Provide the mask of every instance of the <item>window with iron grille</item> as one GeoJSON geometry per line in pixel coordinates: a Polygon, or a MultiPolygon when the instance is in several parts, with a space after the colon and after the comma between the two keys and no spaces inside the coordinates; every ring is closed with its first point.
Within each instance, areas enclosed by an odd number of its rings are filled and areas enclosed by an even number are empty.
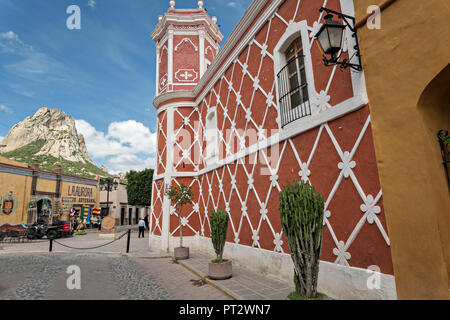
{"type": "Polygon", "coordinates": [[[307,83],[303,50],[301,38],[295,39],[285,52],[285,56],[287,63],[279,72],[277,75],[278,80],[280,113],[282,127],[298,119],[311,115],[311,110],[309,101],[308,88],[307,83]]]}

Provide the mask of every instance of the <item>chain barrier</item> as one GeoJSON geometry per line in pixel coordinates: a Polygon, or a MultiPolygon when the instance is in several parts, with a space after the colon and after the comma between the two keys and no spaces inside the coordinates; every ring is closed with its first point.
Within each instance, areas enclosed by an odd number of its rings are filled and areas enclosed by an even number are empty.
{"type": "Polygon", "coordinates": [[[114,242],[119,240],[129,233],[129,231],[124,232],[121,236],[116,239],[113,240],[109,242],[108,243],[93,247],[83,248],[79,248],[70,246],[63,244],[58,241],[53,239],[54,242],[64,247],[77,250],[89,250],[96,249],[101,247],[106,246],[113,243],[114,242]]]}
{"type": "Polygon", "coordinates": [[[107,243],[100,245],[92,247],[83,248],[75,247],[64,244],[60,242],[55,239],[45,239],[41,240],[29,239],[25,236],[11,237],[4,237],[0,238],[0,244],[5,244],[8,239],[10,243],[39,243],[50,242],[50,246],[49,251],[52,252],[53,242],[54,242],[64,247],[77,250],[90,250],[100,248],[111,244],[121,239],[126,235],[128,235],[126,252],[129,253],[130,242],[131,230],[128,230],[117,238],[107,243]]]}

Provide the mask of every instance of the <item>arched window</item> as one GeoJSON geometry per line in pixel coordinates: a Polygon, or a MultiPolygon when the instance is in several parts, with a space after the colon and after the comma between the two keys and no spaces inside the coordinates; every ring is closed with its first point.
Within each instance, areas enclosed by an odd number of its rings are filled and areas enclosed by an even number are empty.
{"type": "Polygon", "coordinates": [[[219,154],[218,149],[218,141],[217,122],[217,118],[216,107],[210,108],[206,117],[205,133],[206,145],[206,153],[205,157],[207,165],[217,163],[219,154]]]}
{"type": "Polygon", "coordinates": [[[282,127],[300,118],[311,115],[311,111],[309,103],[308,85],[307,83],[305,65],[305,59],[301,37],[298,37],[293,40],[283,52],[285,64],[277,74],[279,98],[280,109],[281,113],[281,123],[282,127]]]}

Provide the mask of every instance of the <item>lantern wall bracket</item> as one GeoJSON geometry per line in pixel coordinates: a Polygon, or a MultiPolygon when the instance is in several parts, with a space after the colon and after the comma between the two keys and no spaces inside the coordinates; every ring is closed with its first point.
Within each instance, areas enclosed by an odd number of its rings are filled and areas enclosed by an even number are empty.
{"type": "Polygon", "coordinates": [[[352,33],[352,37],[355,38],[355,45],[353,48],[355,49],[355,53],[349,60],[345,59],[339,61],[342,54],[342,50],[339,56],[332,54],[331,58],[327,58],[324,53],[323,57],[323,61],[326,66],[331,65],[339,65],[341,69],[346,69],[348,66],[354,70],[359,71],[363,71],[361,57],[358,39],[357,35],[356,22],[355,17],[350,16],[327,8],[321,7],[318,12],[326,11],[328,17],[333,17],[331,16],[336,15],[338,19],[342,19],[345,23],[345,27],[348,27],[352,33]],[[350,63],[350,61],[355,55],[358,59],[358,63],[350,63]]]}

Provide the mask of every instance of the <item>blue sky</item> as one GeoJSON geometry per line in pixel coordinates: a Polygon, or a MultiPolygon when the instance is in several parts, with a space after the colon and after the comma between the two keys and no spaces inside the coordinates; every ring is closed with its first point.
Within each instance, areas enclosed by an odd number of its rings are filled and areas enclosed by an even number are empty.
{"type": "MultiPolygon", "coordinates": [[[[153,166],[155,157],[156,112],[152,104],[155,92],[155,44],[149,35],[157,24],[158,16],[166,12],[169,6],[169,0],[19,0],[0,0],[0,137],[5,136],[13,125],[36,112],[40,107],[59,108],[77,120],[77,130],[84,134],[91,157],[97,165],[104,164],[114,173],[153,166]],[[81,8],[81,30],[70,30],[66,27],[67,9],[73,3],[81,8]]],[[[223,44],[252,0],[227,1],[205,0],[205,7],[210,15],[218,17],[218,22],[225,37],[223,44]]],[[[176,8],[197,8],[197,0],[176,0],[176,8]]]]}

